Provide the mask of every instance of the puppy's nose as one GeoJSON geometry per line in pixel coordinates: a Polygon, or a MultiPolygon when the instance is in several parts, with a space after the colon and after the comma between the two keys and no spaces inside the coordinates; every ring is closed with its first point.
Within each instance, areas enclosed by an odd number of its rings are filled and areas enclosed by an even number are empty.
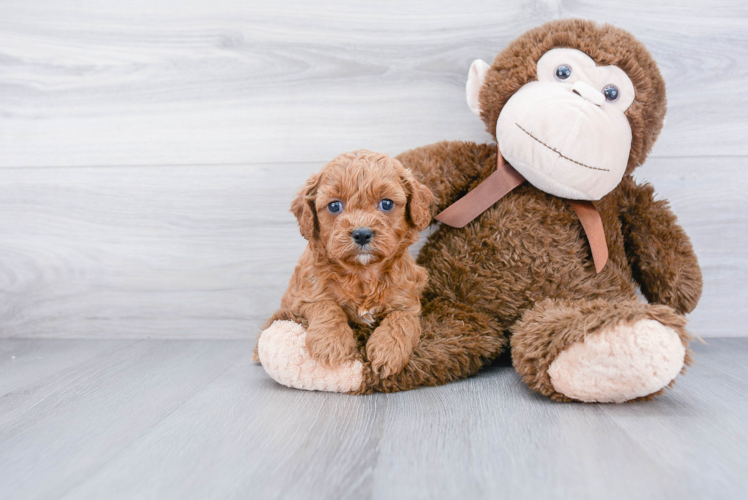
{"type": "Polygon", "coordinates": [[[361,227],[355,229],[351,234],[352,238],[356,244],[363,246],[369,243],[373,236],[373,232],[370,228],[366,227],[361,227]]]}

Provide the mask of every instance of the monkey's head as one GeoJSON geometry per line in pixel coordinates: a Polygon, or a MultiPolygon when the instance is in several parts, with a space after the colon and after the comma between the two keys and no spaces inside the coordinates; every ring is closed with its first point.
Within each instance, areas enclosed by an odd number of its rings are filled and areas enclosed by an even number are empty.
{"type": "Polygon", "coordinates": [[[483,119],[489,132],[494,136],[505,159],[531,183],[545,192],[569,199],[597,200],[615,188],[622,178],[644,162],[661,130],[666,110],[665,85],[655,62],[645,47],[626,31],[614,27],[581,20],[562,20],[547,23],[520,36],[498,55],[492,66],[478,59],[471,66],[467,86],[467,97],[470,108],[483,119]]]}

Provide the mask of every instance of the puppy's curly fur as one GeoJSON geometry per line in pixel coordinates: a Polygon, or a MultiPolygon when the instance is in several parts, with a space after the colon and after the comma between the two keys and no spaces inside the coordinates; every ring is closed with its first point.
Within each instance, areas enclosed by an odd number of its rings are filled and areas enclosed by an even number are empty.
{"type": "Polygon", "coordinates": [[[366,335],[373,330],[366,343],[366,355],[375,373],[384,378],[399,372],[407,363],[411,352],[420,339],[420,296],[427,279],[426,271],[417,265],[406,249],[418,239],[419,232],[430,224],[432,193],[395,159],[383,154],[362,150],[340,155],[310,177],[305,186],[292,203],[291,210],[298,220],[301,233],[309,242],[297,265],[281,304],[281,308],[267,323],[280,319],[300,321],[307,326],[306,345],[313,359],[326,366],[336,366],[358,354],[355,330],[366,335]],[[367,227],[373,234],[370,241],[362,245],[353,240],[353,230],[367,227]],[[342,208],[335,213],[328,208],[331,202],[340,202],[342,208]],[[382,200],[392,200],[394,207],[386,211],[381,205],[382,200]]]}
{"type": "MultiPolygon", "coordinates": [[[[494,140],[497,120],[506,102],[526,84],[537,80],[537,60],[553,48],[574,48],[587,54],[599,65],[616,65],[625,72],[635,87],[635,100],[625,112],[633,134],[627,173],[616,188],[594,204],[602,219],[610,259],[603,270],[597,274],[582,224],[566,202],[527,183],[516,188],[463,228],[439,227],[420,251],[418,263],[428,269],[429,281],[423,293],[422,334],[405,367],[393,376],[381,378],[363,363],[363,383],[353,393],[392,392],[448,383],[472,375],[510,348],[514,367],[531,389],[557,400],[567,401],[572,397],[556,390],[549,369],[561,353],[612,328],[631,327],[642,320],[653,321],[675,333],[685,349],[685,364],[690,363],[689,339],[683,315],[695,309],[702,291],[702,275],[691,242],[665,200],[657,200],[652,185],[637,183],[630,173],[644,162],[662,126],[666,110],[665,85],[654,60],[643,45],[623,30],[582,20],[556,20],[532,30],[516,39],[498,55],[486,76],[479,97],[482,116],[494,140]],[[637,286],[650,303],[642,304],[637,294],[637,286]]],[[[434,144],[402,153],[397,159],[431,190],[436,198],[431,208],[435,215],[471,191],[496,170],[498,153],[496,145],[454,141],[434,144]]],[[[311,215],[305,225],[309,234],[318,229],[311,215]]],[[[649,399],[662,392],[656,390],[639,398],[649,399]]]]}

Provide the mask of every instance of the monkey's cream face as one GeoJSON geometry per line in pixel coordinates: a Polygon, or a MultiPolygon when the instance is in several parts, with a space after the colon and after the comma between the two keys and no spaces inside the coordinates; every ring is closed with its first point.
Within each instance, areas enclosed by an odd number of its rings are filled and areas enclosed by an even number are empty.
{"type": "Polygon", "coordinates": [[[578,49],[557,48],[546,52],[537,63],[538,80],[524,85],[507,101],[498,118],[496,135],[501,152],[505,159],[531,183],[545,192],[569,199],[598,200],[617,186],[625,172],[630,151],[632,135],[630,126],[624,113],[634,100],[635,94],[634,86],[623,70],[615,66],[596,66],[595,61],[578,49]]]}

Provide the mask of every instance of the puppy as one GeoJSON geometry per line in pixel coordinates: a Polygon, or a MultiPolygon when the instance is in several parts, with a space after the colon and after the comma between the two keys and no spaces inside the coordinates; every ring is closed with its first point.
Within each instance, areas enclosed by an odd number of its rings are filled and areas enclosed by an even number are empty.
{"type": "Polygon", "coordinates": [[[301,235],[309,242],[295,269],[279,310],[268,323],[276,319],[293,319],[306,325],[306,346],[312,358],[327,367],[334,367],[358,354],[357,343],[351,326],[375,328],[366,343],[366,354],[374,373],[383,378],[399,372],[407,363],[411,352],[420,339],[420,295],[427,281],[426,271],[415,263],[408,250],[431,221],[432,193],[395,159],[383,154],[362,150],[340,155],[310,177],[305,186],[292,203],[291,210],[298,220],[301,235]]]}

